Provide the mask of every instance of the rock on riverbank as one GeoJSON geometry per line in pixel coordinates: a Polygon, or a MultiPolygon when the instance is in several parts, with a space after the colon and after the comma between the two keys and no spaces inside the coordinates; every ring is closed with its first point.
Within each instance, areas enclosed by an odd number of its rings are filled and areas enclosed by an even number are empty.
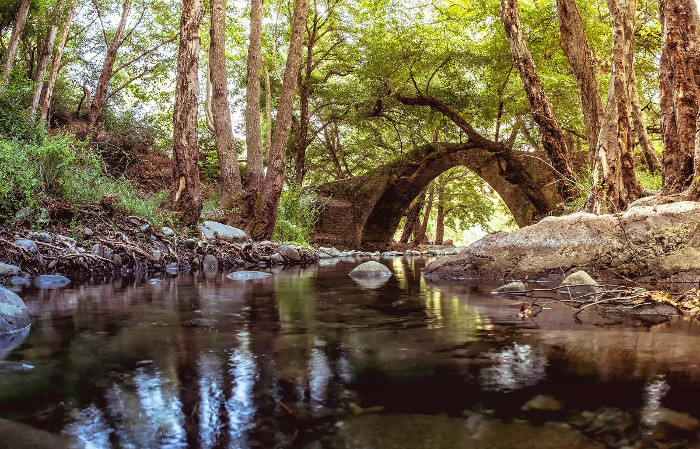
{"type": "Polygon", "coordinates": [[[632,278],[644,281],[662,280],[695,281],[700,274],[700,203],[685,201],[655,206],[636,206],[621,214],[599,216],[582,212],[560,217],[548,217],[536,224],[510,233],[501,232],[487,236],[466,248],[457,255],[436,260],[426,268],[424,278],[435,281],[445,280],[474,279],[496,281],[523,280],[560,280],[578,270],[585,270],[599,279],[632,278]]]}

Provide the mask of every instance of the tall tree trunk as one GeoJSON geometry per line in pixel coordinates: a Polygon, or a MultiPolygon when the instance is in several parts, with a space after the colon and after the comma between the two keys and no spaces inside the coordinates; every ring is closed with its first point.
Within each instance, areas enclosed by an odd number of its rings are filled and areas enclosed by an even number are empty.
{"type": "Polygon", "coordinates": [[[8,45],[5,55],[2,71],[0,78],[0,84],[4,84],[8,79],[11,71],[14,65],[19,46],[19,43],[27,20],[29,9],[31,4],[31,0],[22,0],[8,45]]]}
{"type": "Polygon", "coordinates": [[[437,211],[436,228],[435,245],[443,245],[444,235],[445,201],[446,200],[445,195],[446,180],[444,174],[438,177],[437,211]]]}
{"type": "Polygon", "coordinates": [[[220,166],[221,192],[221,200],[220,205],[223,210],[229,210],[238,205],[242,192],[242,188],[234,137],[232,127],[228,96],[226,62],[226,0],[211,0],[211,14],[209,60],[212,88],[212,106],[215,140],[220,166]]]}
{"type": "Polygon", "coordinates": [[[643,190],[636,177],[632,152],[633,148],[631,134],[629,84],[628,72],[633,69],[628,63],[632,60],[628,54],[634,47],[628,41],[634,38],[634,13],[636,9],[636,0],[607,0],[613,21],[613,41],[612,74],[610,80],[607,105],[596,150],[596,157],[593,173],[591,191],[585,205],[587,211],[595,213],[616,212],[624,210],[629,202],[638,198],[643,190]]]}
{"type": "MultiPolygon", "coordinates": [[[[300,114],[299,121],[299,125],[297,131],[297,141],[295,159],[295,183],[298,187],[302,185],[305,172],[306,158],[306,150],[308,145],[309,113],[309,96],[310,82],[309,73],[307,72],[305,77],[299,76],[299,110],[300,114]]],[[[310,58],[307,53],[307,65],[309,64],[310,58]]],[[[306,51],[311,52],[312,48],[308,47],[306,51]]]]}
{"type": "MultiPolygon", "coordinates": [[[[251,197],[250,201],[255,203],[262,188],[263,178],[263,151],[260,124],[260,75],[262,60],[261,36],[262,32],[262,0],[251,0],[251,10],[249,44],[247,60],[246,101],[245,115],[247,160],[247,194],[251,197]]],[[[246,214],[251,214],[255,211],[247,211],[246,214]]]]}
{"type": "Polygon", "coordinates": [[[700,23],[696,6],[692,0],[661,0],[659,4],[662,29],[662,49],[659,73],[661,120],[661,130],[663,141],[663,194],[671,194],[681,192],[691,183],[694,173],[700,173],[700,157],[695,156],[695,140],[698,110],[700,105],[700,57],[698,50],[700,23]]]}
{"type": "Polygon", "coordinates": [[[501,0],[500,14],[510,46],[514,64],[520,75],[528,98],[530,112],[541,131],[542,144],[552,163],[559,192],[565,200],[572,199],[575,194],[571,184],[575,180],[563,130],[554,112],[551,102],[546,94],[532,57],[526,42],[517,7],[517,0],[501,0]]]}
{"type": "Polygon", "coordinates": [[[327,126],[323,129],[324,140],[324,144],[330,156],[335,168],[336,174],[336,179],[343,179],[347,177],[344,172],[339,159],[337,155],[336,139],[337,127],[337,123],[335,122],[332,124],[336,126],[334,130],[331,125],[327,126]]]}
{"type": "Polygon", "coordinates": [[[193,225],[197,223],[202,209],[202,196],[198,165],[198,141],[197,124],[198,102],[198,66],[201,41],[199,33],[203,14],[203,0],[184,0],[180,24],[180,39],[177,63],[176,93],[173,114],[174,125],[173,144],[173,179],[169,199],[169,207],[176,212],[184,225],[193,225]]]}
{"type": "Polygon", "coordinates": [[[413,244],[418,245],[423,244],[426,239],[426,234],[434,199],[434,186],[432,183],[428,194],[428,198],[426,202],[424,216],[422,221],[418,230],[414,235],[413,244]]]}
{"type": "Polygon", "coordinates": [[[421,212],[425,203],[425,199],[427,192],[425,188],[413,202],[406,213],[406,219],[403,231],[399,243],[406,244],[413,233],[413,232],[418,226],[421,212]]]}
{"type": "Polygon", "coordinates": [[[309,0],[297,0],[295,7],[291,35],[290,44],[277,111],[275,127],[273,134],[268,164],[268,170],[265,180],[265,186],[261,206],[256,212],[255,226],[252,236],[259,239],[271,238],[277,216],[279,201],[283,187],[285,176],[285,152],[291,129],[292,116],[296,91],[298,73],[301,64],[304,35],[309,6],[309,0]]]}
{"type": "Polygon", "coordinates": [[[568,60],[576,81],[582,108],[584,123],[586,131],[586,139],[589,149],[590,163],[594,158],[603,110],[602,101],[595,73],[592,52],[588,44],[581,15],[575,0],[556,0],[562,44],[564,52],[568,60]]]}
{"type": "MultiPolygon", "coordinates": [[[[109,82],[113,75],[113,69],[117,56],[118,51],[123,42],[122,38],[123,36],[131,6],[131,0],[124,0],[122,7],[122,12],[118,26],[108,48],[107,52],[94,94],[88,112],[87,128],[86,129],[88,139],[96,138],[97,124],[100,119],[108,97],[108,88],[109,82]]],[[[184,0],[185,4],[191,0],[184,0]]]]}
{"type": "Polygon", "coordinates": [[[264,158],[268,157],[272,138],[272,96],[269,71],[265,62],[263,65],[264,72],[266,100],[265,109],[266,124],[265,131],[264,158]]]}
{"type": "Polygon", "coordinates": [[[28,116],[34,116],[38,108],[44,84],[44,80],[53,51],[54,44],[58,29],[58,19],[62,16],[63,0],[58,0],[53,13],[53,18],[45,40],[38,66],[33,78],[33,86],[28,111],[28,116]]]}
{"type": "Polygon", "coordinates": [[[73,0],[67,17],[64,26],[60,40],[58,44],[52,65],[52,69],[41,100],[40,119],[44,123],[47,119],[49,110],[55,85],[61,65],[61,61],[76,8],[77,8],[78,0],[73,0]]]}

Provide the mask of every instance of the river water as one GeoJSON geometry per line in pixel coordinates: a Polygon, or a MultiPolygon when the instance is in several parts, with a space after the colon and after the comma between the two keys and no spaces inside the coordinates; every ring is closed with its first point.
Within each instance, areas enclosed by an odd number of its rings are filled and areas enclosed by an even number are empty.
{"type": "Polygon", "coordinates": [[[553,301],[535,318],[518,319],[519,299],[491,297],[489,285],[430,285],[421,278],[428,258],[382,258],[395,274],[384,283],[358,283],[346,275],[360,260],[325,261],[322,266],[274,270],[272,278],[250,281],[232,281],[223,276],[186,275],[155,280],[104,280],[57,290],[23,290],[34,323],[29,332],[0,342],[0,447],[30,447],[33,441],[51,441],[42,445],[93,448],[201,447],[206,448],[432,448],[667,448],[698,447],[700,408],[700,324],[693,317],[652,326],[635,322],[611,323],[592,314],[576,324],[569,307],[553,301]]]}

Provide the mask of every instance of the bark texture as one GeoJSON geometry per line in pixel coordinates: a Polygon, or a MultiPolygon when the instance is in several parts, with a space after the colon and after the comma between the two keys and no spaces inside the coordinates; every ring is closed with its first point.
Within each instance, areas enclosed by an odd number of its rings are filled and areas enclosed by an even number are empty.
{"type": "Polygon", "coordinates": [[[590,160],[594,158],[603,112],[602,101],[595,72],[592,54],[586,37],[583,23],[576,0],[556,0],[562,46],[570,65],[578,88],[582,109],[590,160]]]}
{"type": "Polygon", "coordinates": [[[0,76],[0,82],[3,83],[7,81],[14,64],[18,50],[20,41],[28,16],[31,0],[22,0],[8,45],[3,63],[2,72],[0,76]]]}
{"type": "Polygon", "coordinates": [[[40,119],[42,121],[46,121],[48,117],[48,113],[51,103],[54,88],[58,77],[58,73],[61,67],[61,61],[70,29],[78,2],[78,0],[73,0],[65,22],[52,64],[52,69],[41,98],[40,119]]]}
{"type": "Polygon", "coordinates": [[[426,203],[425,208],[423,219],[417,231],[414,235],[413,244],[418,245],[422,244],[426,241],[427,233],[427,229],[434,200],[434,185],[431,185],[426,203]]]}
{"type": "Polygon", "coordinates": [[[419,221],[421,211],[425,203],[425,198],[427,191],[424,189],[418,196],[408,209],[406,212],[406,220],[399,243],[406,244],[410,238],[419,221]]]}
{"type": "Polygon", "coordinates": [[[695,138],[697,129],[697,116],[700,106],[700,21],[695,3],[691,0],[661,0],[659,4],[662,29],[662,49],[659,74],[661,119],[661,131],[663,139],[663,193],[668,194],[681,192],[690,185],[694,173],[700,173],[700,159],[695,156],[695,138]]]}
{"type": "Polygon", "coordinates": [[[564,199],[573,199],[574,193],[571,186],[574,179],[573,171],[563,130],[554,112],[552,104],[544,90],[544,86],[539,76],[532,56],[526,42],[518,11],[517,0],[501,0],[500,14],[510,46],[514,64],[520,75],[528,98],[530,113],[540,128],[542,144],[550,159],[558,182],[557,187],[564,199]]]}
{"type": "Polygon", "coordinates": [[[173,179],[168,203],[186,226],[196,224],[200,216],[202,205],[202,196],[198,165],[198,135],[197,131],[198,95],[198,66],[201,41],[199,34],[203,12],[203,0],[184,0],[180,24],[180,39],[177,64],[176,97],[173,113],[174,124],[173,147],[173,179]]]}
{"type": "MultiPolygon", "coordinates": [[[[91,139],[95,137],[97,124],[101,117],[103,110],[108,98],[108,88],[109,82],[113,75],[113,70],[119,49],[123,42],[123,36],[131,6],[131,0],[125,0],[122,4],[122,11],[119,23],[109,46],[92,100],[88,110],[87,128],[87,136],[91,139]]],[[[188,4],[188,0],[184,1],[183,5],[188,4]]]]}
{"type": "MultiPolygon", "coordinates": [[[[263,152],[260,119],[260,74],[262,62],[261,36],[262,32],[262,0],[251,0],[251,11],[249,44],[247,62],[246,101],[245,115],[246,133],[247,167],[247,194],[253,197],[251,201],[255,202],[262,187],[263,177],[263,152]]],[[[245,213],[252,213],[251,210],[245,213]]]]}
{"type": "Polygon", "coordinates": [[[54,16],[46,36],[38,65],[33,77],[33,86],[28,111],[29,116],[33,116],[37,111],[39,104],[46,74],[53,51],[55,40],[58,30],[58,19],[62,16],[63,0],[58,0],[53,12],[54,16]]]}
{"type": "Polygon", "coordinates": [[[228,100],[229,96],[227,85],[226,56],[225,46],[226,42],[226,0],[211,0],[211,16],[209,62],[212,90],[212,106],[215,142],[220,165],[221,195],[221,201],[220,205],[223,210],[231,209],[238,204],[242,193],[242,188],[234,137],[232,127],[230,108],[228,100]]]}
{"type": "Polygon", "coordinates": [[[624,210],[630,202],[640,197],[643,190],[636,177],[634,166],[630,116],[630,80],[628,73],[634,68],[629,65],[633,58],[628,52],[633,51],[634,27],[634,20],[636,8],[636,0],[609,0],[608,4],[613,20],[613,43],[612,74],[610,79],[607,104],[596,149],[591,190],[584,207],[587,211],[595,213],[616,212],[624,210]]]}
{"type": "Polygon", "coordinates": [[[278,206],[285,178],[285,152],[291,129],[292,117],[297,84],[297,79],[302,59],[302,54],[305,26],[309,8],[309,0],[297,0],[295,7],[291,35],[290,44],[277,111],[276,121],[273,133],[263,195],[260,207],[255,210],[255,224],[251,232],[252,237],[258,239],[271,238],[278,211],[278,206]]]}

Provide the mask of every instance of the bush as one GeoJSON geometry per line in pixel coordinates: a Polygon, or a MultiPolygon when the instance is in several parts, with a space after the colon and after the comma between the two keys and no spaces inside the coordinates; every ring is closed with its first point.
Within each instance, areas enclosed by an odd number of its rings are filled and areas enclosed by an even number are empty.
{"type": "Polygon", "coordinates": [[[2,181],[0,185],[0,219],[6,219],[14,216],[15,212],[24,207],[35,208],[38,202],[40,186],[36,172],[27,155],[19,143],[11,141],[0,140],[0,177],[2,181]]]}
{"type": "Polygon", "coordinates": [[[273,233],[273,238],[278,241],[298,244],[303,245],[308,245],[310,234],[320,214],[320,207],[315,204],[312,196],[300,189],[295,189],[287,191],[283,194],[280,200],[277,219],[273,233]]]}
{"type": "Polygon", "coordinates": [[[9,81],[0,92],[0,138],[7,140],[12,140],[35,144],[40,144],[44,139],[46,135],[46,131],[42,125],[38,123],[35,117],[27,115],[27,106],[29,102],[31,93],[31,82],[27,80],[17,71],[13,71],[9,81]]]}

